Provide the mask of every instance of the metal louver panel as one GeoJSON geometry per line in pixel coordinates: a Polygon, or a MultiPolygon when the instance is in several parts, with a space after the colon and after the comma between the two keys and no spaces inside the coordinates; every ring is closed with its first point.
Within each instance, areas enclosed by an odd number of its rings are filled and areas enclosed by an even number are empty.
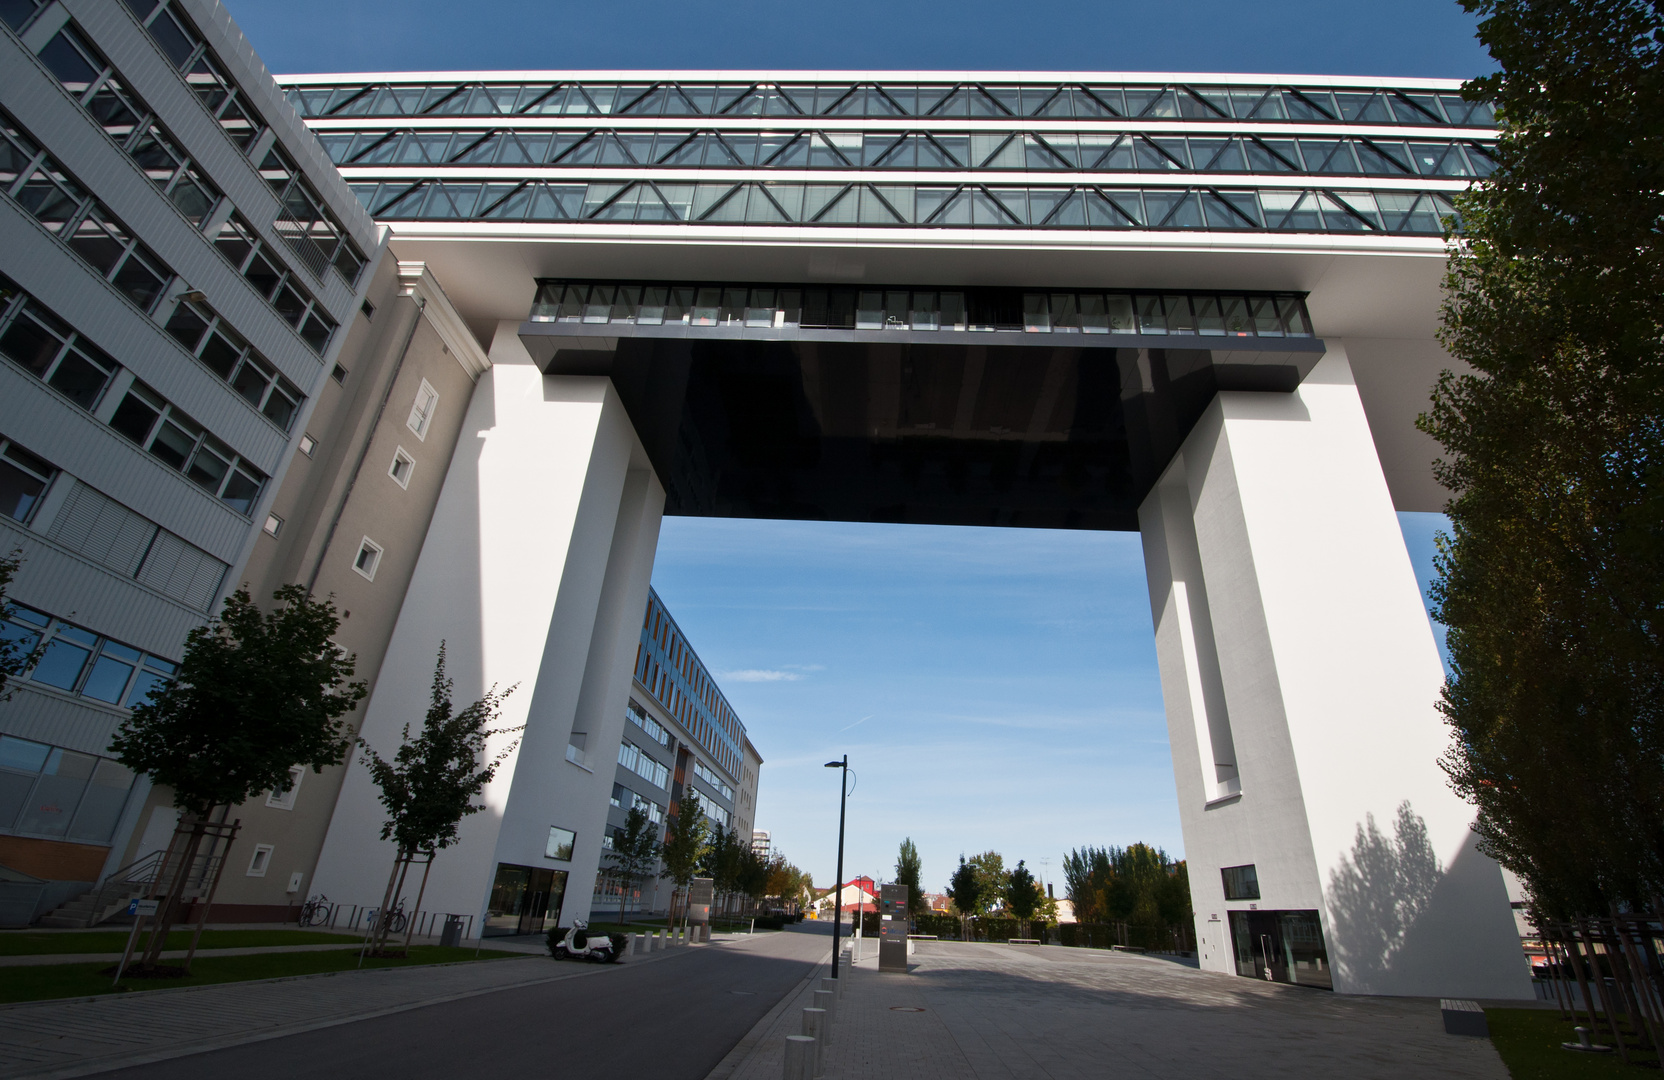
{"type": "Polygon", "coordinates": [[[52,539],[92,560],[130,577],[137,572],[158,530],[156,525],[77,480],[65,504],[56,516],[48,534],[52,539]]]}
{"type": "Polygon", "coordinates": [[[158,534],[149,554],[136,577],[139,581],[198,610],[207,611],[227,569],[225,564],[163,529],[158,534]]]}

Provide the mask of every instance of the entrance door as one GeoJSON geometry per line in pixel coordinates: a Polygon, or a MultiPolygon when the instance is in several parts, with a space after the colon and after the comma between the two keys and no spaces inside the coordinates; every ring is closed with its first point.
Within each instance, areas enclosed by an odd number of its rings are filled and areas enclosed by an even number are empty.
{"type": "Polygon", "coordinates": [[[1249,911],[1231,911],[1231,931],[1238,974],[1247,977],[1328,989],[1333,989],[1319,917],[1316,911],[1249,911]]]}
{"type": "Polygon", "coordinates": [[[530,870],[528,887],[516,931],[521,934],[542,933],[550,923],[558,926],[563,903],[567,872],[539,868],[530,870]]]}

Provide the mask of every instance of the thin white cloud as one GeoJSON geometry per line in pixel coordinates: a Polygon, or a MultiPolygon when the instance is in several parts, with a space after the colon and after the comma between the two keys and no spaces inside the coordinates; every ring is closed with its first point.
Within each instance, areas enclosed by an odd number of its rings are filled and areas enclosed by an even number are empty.
{"type": "Polygon", "coordinates": [[[861,724],[870,719],[877,714],[870,714],[844,727],[839,729],[839,733],[846,731],[861,724]]]}
{"type": "Polygon", "coordinates": [[[763,669],[743,669],[734,671],[718,672],[719,679],[743,683],[756,683],[790,681],[798,681],[803,677],[800,672],[787,670],[763,669]]]}

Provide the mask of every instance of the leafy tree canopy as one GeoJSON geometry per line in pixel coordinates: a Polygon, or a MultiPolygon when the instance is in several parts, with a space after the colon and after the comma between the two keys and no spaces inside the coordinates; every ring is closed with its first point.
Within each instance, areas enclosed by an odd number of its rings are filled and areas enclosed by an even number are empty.
{"type": "Polygon", "coordinates": [[[215,806],[239,804],[266,790],[283,790],[297,764],[319,770],[342,762],[354,738],[343,718],[367,693],[363,682],[349,682],[355,662],[330,640],[340,624],[332,602],[313,600],[298,584],[277,589],[274,609],[264,613],[242,588],[227,598],[218,618],[190,632],[177,679],[136,707],[113,739],[110,750],[123,764],[173,789],[175,806],[203,817],[215,806]]]}
{"type": "MultiPolygon", "coordinates": [[[[6,689],[8,681],[23,675],[40,656],[39,636],[20,631],[14,632],[0,626],[0,702],[7,701],[11,692],[6,689]]],[[[21,550],[15,550],[4,556],[0,556],[0,620],[9,619],[12,610],[6,597],[11,583],[22,563],[21,550]]]]}
{"type": "Polygon", "coordinates": [[[955,906],[962,915],[968,916],[982,914],[984,900],[981,879],[978,874],[977,867],[966,860],[965,856],[961,853],[959,865],[951,877],[948,890],[955,906]]]}
{"type": "Polygon", "coordinates": [[[906,886],[908,890],[908,911],[910,916],[914,916],[926,910],[922,892],[922,861],[916,846],[909,837],[901,842],[895,867],[894,883],[906,886]]]}
{"type": "Polygon", "coordinates": [[[1042,890],[1031,872],[1027,870],[1025,862],[1021,859],[1016,868],[1010,872],[1004,896],[1007,909],[1015,917],[1025,923],[1033,918],[1042,898],[1042,890]]]}
{"type": "Polygon", "coordinates": [[[1448,626],[1452,670],[1440,706],[1455,736],[1443,763],[1456,790],[1475,805],[1484,848],[1524,879],[1541,914],[1563,917],[1608,912],[1613,903],[1647,904],[1664,890],[1664,619],[1664,259],[1660,259],[1660,222],[1664,215],[1663,10],[1643,0],[1462,0],[1500,69],[1465,91],[1496,106],[1501,127],[1495,173],[1458,199],[1462,230],[1452,235],[1441,341],[1466,370],[1443,374],[1421,425],[1446,451],[1435,472],[1450,492],[1450,533],[1441,540],[1434,596],[1437,617],[1448,626]]]}

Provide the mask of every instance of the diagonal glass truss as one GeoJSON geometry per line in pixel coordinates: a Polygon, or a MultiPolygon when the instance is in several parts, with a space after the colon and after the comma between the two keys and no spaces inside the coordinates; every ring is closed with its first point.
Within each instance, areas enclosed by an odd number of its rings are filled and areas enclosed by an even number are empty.
{"type": "Polygon", "coordinates": [[[1493,127],[1494,116],[1488,105],[1464,101],[1456,92],[1416,89],[1329,87],[1319,85],[1215,86],[1184,84],[999,83],[984,81],[928,83],[855,82],[617,82],[584,80],[523,83],[470,82],[309,85],[290,87],[288,98],[304,118],[425,116],[659,117],[1020,118],[1105,120],[1244,121],[1286,123],[1493,127]]]}
{"type": "Polygon", "coordinates": [[[680,183],[645,181],[573,183],[530,181],[500,183],[427,180],[353,184],[353,191],[378,220],[545,222],[623,222],[710,225],[765,225],[883,227],[1203,230],[1439,234],[1455,212],[1446,192],[1332,190],[1325,188],[1230,189],[1213,187],[1140,188],[1099,185],[1041,186],[762,182],[680,183]]]}
{"type": "Polygon", "coordinates": [[[597,129],[572,131],[387,129],[360,131],[318,131],[319,139],[336,166],[348,168],[423,166],[602,168],[964,171],[1329,174],[1353,176],[1467,178],[1488,176],[1495,168],[1489,145],[1476,140],[1411,140],[1374,137],[1284,138],[1269,136],[1187,136],[1175,133],[1128,134],[923,131],[849,132],[825,131],[652,131],[597,129]]]}

